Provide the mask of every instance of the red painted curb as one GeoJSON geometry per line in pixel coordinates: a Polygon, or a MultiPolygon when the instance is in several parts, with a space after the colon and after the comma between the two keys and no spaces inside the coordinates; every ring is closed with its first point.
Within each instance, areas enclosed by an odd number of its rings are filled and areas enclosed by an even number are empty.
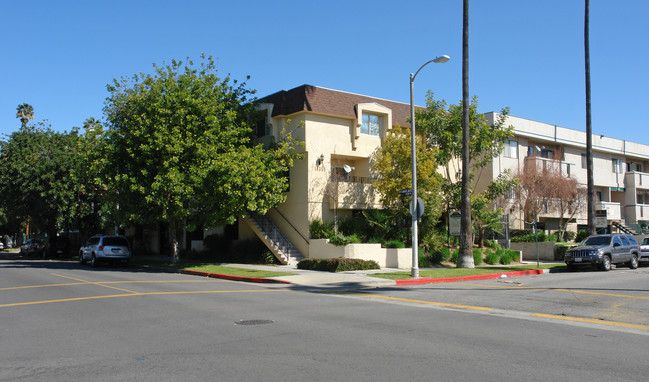
{"type": "Polygon", "coordinates": [[[516,271],[492,274],[478,275],[459,277],[435,278],[422,278],[403,280],[395,280],[397,286],[437,283],[451,282],[458,281],[479,280],[500,278],[504,276],[509,277],[533,275],[543,274],[544,270],[540,269],[536,270],[516,271]]]}
{"type": "Polygon", "coordinates": [[[207,277],[214,278],[225,279],[234,281],[238,281],[260,283],[272,283],[291,284],[291,282],[282,280],[263,278],[259,278],[228,275],[198,271],[184,269],[179,272],[185,274],[207,277]]]}

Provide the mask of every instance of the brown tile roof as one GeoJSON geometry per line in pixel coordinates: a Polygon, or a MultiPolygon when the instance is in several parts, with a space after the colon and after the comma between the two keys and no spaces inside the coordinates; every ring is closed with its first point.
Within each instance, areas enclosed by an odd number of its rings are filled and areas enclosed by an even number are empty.
{"type": "Polygon", "coordinates": [[[410,105],[403,103],[335,90],[309,85],[303,85],[287,91],[282,91],[269,95],[258,100],[259,103],[270,103],[274,104],[272,116],[285,116],[304,111],[352,119],[356,118],[355,105],[361,103],[377,103],[392,110],[392,117],[393,125],[399,125],[403,127],[410,127],[409,119],[410,115],[410,105]]]}

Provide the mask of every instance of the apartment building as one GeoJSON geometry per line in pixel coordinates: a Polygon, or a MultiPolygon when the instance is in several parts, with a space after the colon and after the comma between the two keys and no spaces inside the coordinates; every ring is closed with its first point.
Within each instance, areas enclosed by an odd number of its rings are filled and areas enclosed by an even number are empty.
{"type": "MultiPolygon", "coordinates": [[[[592,135],[593,157],[593,175],[596,198],[596,209],[600,217],[598,221],[599,229],[611,231],[623,229],[617,226],[625,226],[638,233],[646,231],[649,221],[649,145],[598,135],[592,135]]],[[[562,174],[576,178],[583,187],[587,185],[586,154],[586,132],[510,116],[506,123],[514,127],[514,137],[507,142],[503,151],[480,175],[481,188],[492,178],[508,168],[513,174],[526,166],[535,166],[539,168],[551,166],[561,169],[562,174]]],[[[558,230],[558,216],[556,212],[549,211],[538,216],[542,227],[548,231],[558,230]]],[[[530,225],[525,220],[521,211],[514,208],[505,212],[510,212],[510,222],[513,228],[523,228],[530,225]]],[[[568,228],[573,231],[587,228],[587,213],[585,207],[582,212],[577,214],[568,228]]],[[[490,124],[494,122],[499,114],[493,112],[485,114],[490,124]]]]}

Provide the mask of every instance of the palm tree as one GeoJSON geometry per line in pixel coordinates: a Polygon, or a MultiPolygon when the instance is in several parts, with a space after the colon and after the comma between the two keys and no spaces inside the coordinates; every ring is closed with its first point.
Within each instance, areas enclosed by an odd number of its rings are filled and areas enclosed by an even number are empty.
{"type": "Polygon", "coordinates": [[[586,114],[586,130],[587,184],[587,209],[588,235],[596,234],[595,213],[595,198],[593,168],[592,143],[591,99],[590,68],[589,35],[589,0],[585,0],[584,35],[585,61],[586,114]]]}
{"type": "Polygon", "coordinates": [[[462,103],[463,111],[462,124],[463,128],[462,143],[462,160],[461,201],[460,205],[461,213],[460,242],[460,247],[457,264],[458,267],[471,268],[475,267],[474,259],[472,254],[473,244],[471,222],[470,181],[470,162],[469,139],[469,82],[468,78],[469,70],[469,0],[463,0],[463,37],[462,82],[462,103]]]}
{"type": "Polygon", "coordinates": [[[34,110],[32,106],[26,103],[22,103],[24,104],[18,105],[17,109],[16,118],[19,118],[21,122],[22,126],[22,128],[25,128],[30,119],[34,119],[34,110]]]}

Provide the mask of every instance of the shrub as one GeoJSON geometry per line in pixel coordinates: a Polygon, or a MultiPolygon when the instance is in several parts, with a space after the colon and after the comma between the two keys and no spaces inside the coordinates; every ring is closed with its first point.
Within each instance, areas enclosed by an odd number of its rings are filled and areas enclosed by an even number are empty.
{"type": "Polygon", "coordinates": [[[309,230],[311,238],[316,239],[325,239],[329,238],[334,235],[334,229],[333,224],[326,222],[322,220],[312,220],[309,226],[309,230]]]}
{"type": "Polygon", "coordinates": [[[381,244],[382,246],[385,245],[385,241],[386,242],[383,238],[377,237],[373,237],[368,240],[368,243],[375,244],[381,244]]]}
{"type": "Polygon", "coordinates": [[[486,263],[492,265],[499,264],[500,260],[500,255],[497,253],[499,252],[491,252],[486,254],[485,261],[486,263]]]}
{"type": "Polygon", "coordinates": [[[432,265],[430,258],[424,254],[423,250],[419,247],[418,256],[418,266],[421,268],[430,268],[432,265]]]}
{"type": "Polygon", "coordinates": [[[479,249],[473,249],[474,264],[477,265],[479,265],[483,263],[483,255],[481,250],[479,249]]]}
{"type": "Polygon", "coordinates": [[[565,231],[564,234],[564,240],[567,241],[573,241],[576,236],[576,232],[570,231],[565,231]]]}
{"type": "Polygon", "coordinates": [[[485,240],[485,244],[484,242],[486,248],[496,249],[500,249],[501,247],[499,243],[495,240],[485,240]]]}
{"type": "Polygon", "coordinates": [[[452,257],[450,249],[446,247],[442,248],[443,249],[433,251],[428,254],[429,262],[432,264],[439,264],[445,261],[448,261],[452,257]]]}
{"type": "Polygon", "coordinates": [[[359,238],[355,235],[347,236],[341,233],[337,233],[329,237],[330,243],[337,246],[344,246],[351,243],[359,243],[361,242],[359,238]]]}
{"type": "Polygon", "coordinates": [[[328,258],[326,259],[304,259],[299,262],[297,266],[298,269],[316,270],[334,272],[375,269],[380,269],[379,264],[372,260],[351,259],[341,258],[328,258]]]}
{"type": "Polygon", "coordinates": [[[548,236],[547,237],[546,241],[553,242],[557,242],[558,240],[558,238],[556,234],[552,234],[548,236]]]}
{"type": "Polygon", "coordinates": [[[561,245],[557,245],[556,247],[555,245],[554,260],[557,261],[563,261],[567,250],[568,250],[569,246],[561,245]]]}
{"type": "Polygon", "coordinates": [[[582,241],[587,237],[588,237],[588,232],[585,230],[582,230],[578,231],[575,238],[575,242],[578,243],[582,241]]]}
{"type": "Polygon", "coordinates": [[[512,257],[511,253],[507,251],[503,251],[502,255],[500,257],[500,263],[504,265],[507,265],[511,263],[512,261],[512,257]]]}
{"type": "Polygon", "coordinates": [[[384,246],[387,248],[404,248],[406,247],[404,243],[402,241],[396,240],[391,240],[386,242],[385,242],[384,246]]]}
{"type": "Polygon", "coordinates": [[[279,261],[271,251],[266,251],[262,253],[262,258],[264,262],[264,264],[280,264],[279,261]]]}
{"type": "Polygon", "coordinates": [[[457,264],[458,259],[459,255],[459,248],[456,248],[451,254],[451,261],[456,264],[457,264]]]}

